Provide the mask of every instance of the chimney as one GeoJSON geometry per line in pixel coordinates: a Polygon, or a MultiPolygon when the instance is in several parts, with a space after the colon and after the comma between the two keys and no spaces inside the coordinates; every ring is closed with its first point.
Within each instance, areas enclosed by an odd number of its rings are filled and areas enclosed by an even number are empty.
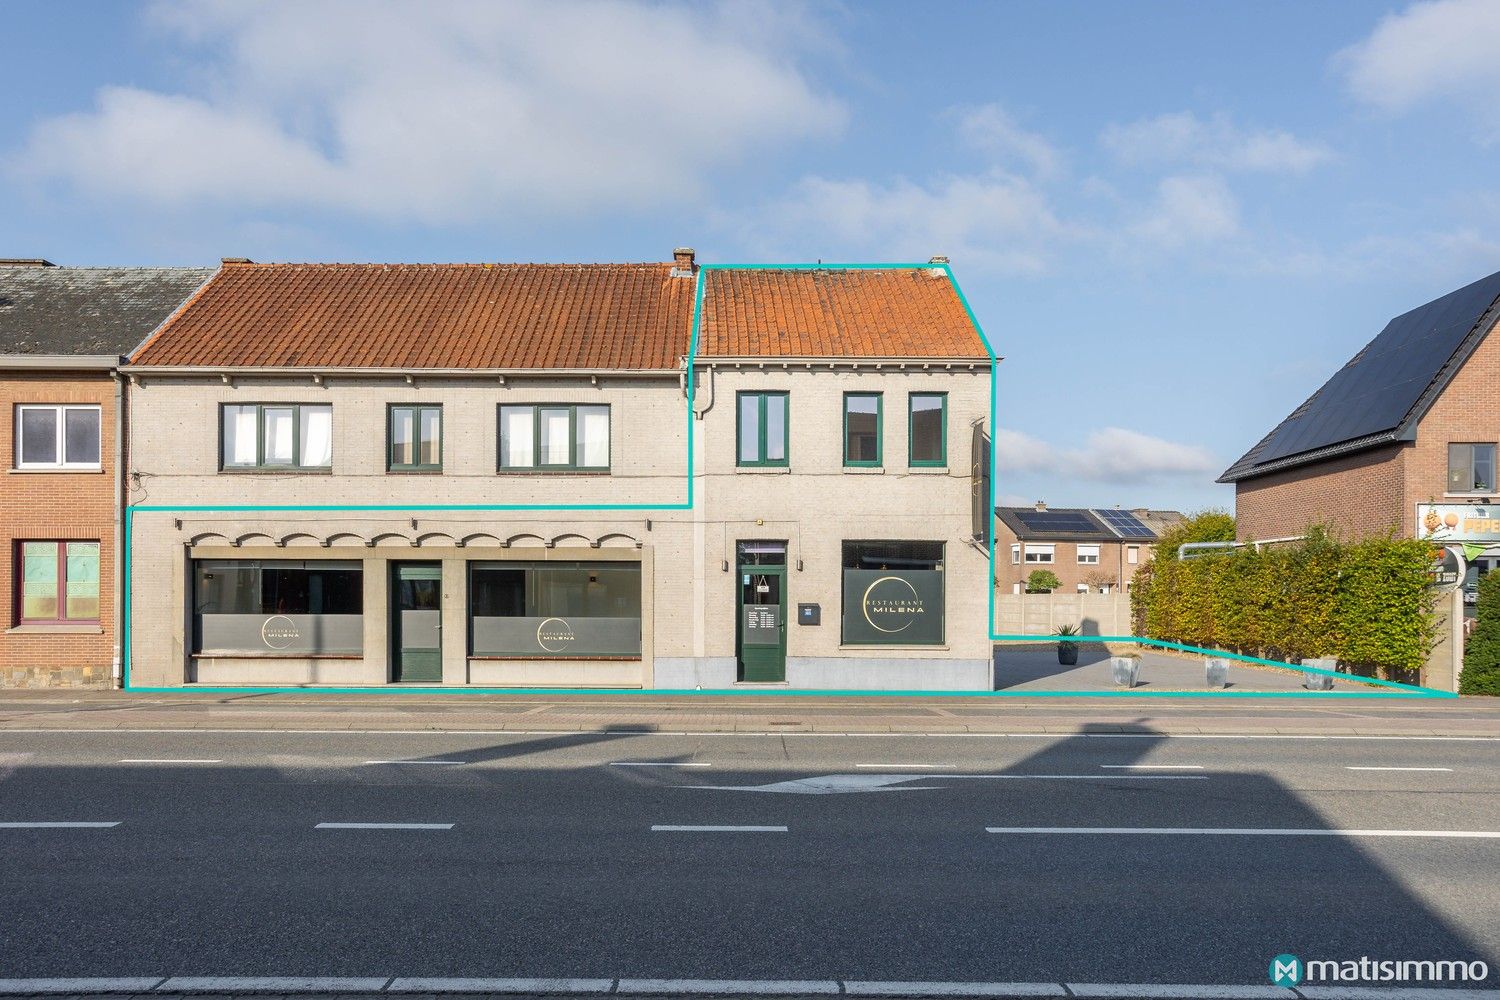
{"type": "Polygon", "coordinates": [[[950,263],[949,257],[945,255],[935,255],[929,258],[929,264],[940,265],[945,265],[950,263]]]}
{"type": "Polygon", "coordinates": [[[249,264],[254,263],[251,259],[244,257],[221,257],[221,265],[242,264],[249,264]]]}
{"type": "Polygon", "coordinates": [[[1035,510],[1039,512],[1043,512],[1047,510],[1047,506],[1045,502],[1041,500],[1037,500],[1035,503],[1035,510]]]}
{"type": "Polygon", "coordinates": [[[930,276],[937,278],[945,277],[948,273],[947,268],[950,262],[946,255],[935,255],[929,258],[929,264],[933,265],[929,271],[930,276]]]}
{"type": "Polygon", "coordinates": [[[695,249],[688,247],[678,247],[673,250],[674,258],[673,276],[692,276],[696,273],[695,258],[695,249]]]}
{"type": "Polygon", "coordinates": [[[53,262],[40,258],[0,258],[0,267],[52,267],[56,266],[53,262]]]}

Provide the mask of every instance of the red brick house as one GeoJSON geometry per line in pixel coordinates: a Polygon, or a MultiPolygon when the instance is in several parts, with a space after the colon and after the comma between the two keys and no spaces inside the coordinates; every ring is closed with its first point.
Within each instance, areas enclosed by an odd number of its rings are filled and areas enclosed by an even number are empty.
{"type": "Polygon", "coordinates": [[[214,272],[203,268],[62,268],[43,260],[0,259],[0,442],[8,474],[0,478],[0,540],[5,562],[0,578],[0,687],[108,687],[117,658],[117,544],[121,498],[119,442],[123,418],[120,361],[214,272]]]}
{"type": "Polygon", "coordinates": [[[1161,531],[1184,518],[1180,512],[1161,510],[1051,508],[1039,501],[1032,507],[996,507],[996,584],[999,594],[1024,593],[1027,579],[1034,570],[1048,570],[1058,577],[1061,593],[1112,593],[1128,587],[1138,568],[1148,562],[1161,531]]]}
{"type": "MultiPolygon", "coordinates": [[[[1405,537],[1431,534],[1418,529],[1418,505],[1437,505],[1435,517],[1465,524],[1450,507],[1482,506],[1500,498],[1496,482],[1497,446],[1500,442],[1500,411],[1495,402],[1500,379],[1500,338],[1490,337],[1500,316],[1500,273],[1493,274],[1392,319],[1383,331],[1217,480],[1235,485],[1239,538],[1252,542],[1303,535],[1310,524],[1328,523],[1352,538],[1393,530],[1405,537]]],[[[1446,531],[1445,542],[1484,541],[1462,537],[1462,529],[1446,531]]]]}

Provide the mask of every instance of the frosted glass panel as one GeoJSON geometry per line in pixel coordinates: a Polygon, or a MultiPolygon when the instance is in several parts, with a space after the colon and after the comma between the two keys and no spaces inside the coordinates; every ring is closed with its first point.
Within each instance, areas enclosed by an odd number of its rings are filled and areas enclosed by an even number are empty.
{"type": "Polygon", "coordinates": [[[609,409],[603,406],[579,406],[577,411],[578,466],[604,469],[609,463],[609,409]]]}

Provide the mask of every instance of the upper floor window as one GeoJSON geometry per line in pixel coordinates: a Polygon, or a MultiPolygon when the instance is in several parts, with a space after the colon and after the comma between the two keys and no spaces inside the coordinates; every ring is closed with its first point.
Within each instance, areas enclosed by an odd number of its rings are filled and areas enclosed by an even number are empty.
{"type": "Polygon", "coordinates": [[[100,469],[101,411],[98,405],[43,405],[23,404],[15,407],[16,449],[15,462],[18,469],[100,469]]]}
{"type": "Polygon", "coordinates": [[[909,397],[909,465],[915,467],[929,466],[938,467],[946,465],[946,393],[912,393],[909,397]]]}
{"type": "Polygon", "coordinates": [[[1055,545],[1050,543],[1027,543],[1024,548],[1024,559],[1026,563],[1050,564],[1054,562],[1055,545]]]}
{"type": "Polygon", "coordinates": [[[1126,561],[1130,564],[1137,564],[1139,561],[1139,556],[1140,546],[1132,545],[1126,547],[1126,561]]]}
{"type": "Polygon", "coordinates": [[[844,466],[881,466],[882,395],[878,393],[845,393],[844,398],[844,466]]]}
{"type": "Polygon", "coordinates": [[[1492,443],[1473,444],[1465,443],[1448,445],[1448,470],[1447,493],[1486,493],[1497,492],[1495,482],[1496,460],[1496,445],[1492,443]]]}
{"type": "Polygon", "coordinates": [[[741,466],[788,466],[788,396],[786,392],[742,392],[738,394],[737,464],[741,466]]]}
{"type": "Polygon", "coordinates": [[[388,468],[392,471],[437,471],[442,469],[442,407],[435,405],[393,404],[389,407],[389,457],[388,468]]]}
{"type": "Polygon", "coordinates": [[[16,573],[19,624],[62,624],[99,621],[100,546],[98,541],[21,541],[16,544],[16,573]]]}
{"type": "Polygon", "coordinates": [[[325,404],[301,404],[269,403],[265,404],[227,404],[222,407],[222,436],[221,465],[225,469],[331,469],[332,441],[332,406],[325,404]]]}
{"type": "Polygon", "coordinates": [[[1077,544],[1077,562],[1080,564],[1089,564],[1091,565],[1100,563],[1100,545],[1096,544],[1077,544]]]}
{"type": "Polygon", "coordinates": [[[608,405],[564,405],[560,404],[514,405],[499,406],[499,468],[503,471],[608,471],[610,464],[610,409],[608,405]]]}

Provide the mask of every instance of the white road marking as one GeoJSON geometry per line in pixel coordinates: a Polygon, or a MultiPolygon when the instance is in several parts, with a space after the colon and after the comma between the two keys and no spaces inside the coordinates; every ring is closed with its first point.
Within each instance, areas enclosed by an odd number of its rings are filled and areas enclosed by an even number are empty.
{"type": "Polygon", "coordinates": [[[1203,765],[1140,764],[1102,764],[1100,768],[1107,769],[1148,770],[1203,770],[1203,765]]]}
{"type": "Polygon", "coordinates": [[[895,763],[856,763],[856,768],[885,769],[957,769],[957,764],[895,763]]]}
{"type": "Polygon", "coordinates": [[[1037,983],[923,982],[864,982],[850,981],[845,983],[845,994],[856,997],[903,997],[931,998],[966,997],[1063,997],[1068,995],[1061,984],[1037,983]]]}
{"type": "Polygon", "coordinates": [[[42,993],[83,994],[98,992],[133,993],[148,991],[163,981],[161,977],[141,978],[52,978],[0,980],[0,994],[38,994],[42,993]]]}
{"type": "Polygon", "coordinates": [[[617,986],[617,993],[667,994],[767,994],[787,996],[818,994],[839,994],[839,983],[835,981],[757,981],[669,979],[620,979],[617,986]]]}
{"type": "Polygon", "coordinates": [[[371,830],[451,830],[455,824],[450,823],[380,823],[336,822],[321,822],[316,825],[315,829],[348,829],[371,830]]]}
{"type": "Polygon", "coordinates": [[[116,763],[129,764],[214,764],[223,763],[222,759],[121,759],[116,763]]]}
{"type": "Polygon", "coordinates": [[[959,774],[944,777],[956,779],[964,779],[1021,780],[1025,779],[1046,780],[1108,780],[1112,781],[1131,780],[1139,781],[1188,780],[1209,780],[1208,775],[1104,775],[1090,774],[1086,775],[1068,774],[1003,774],[981,775],[959,774]]]}
{"type": "Polygon", "coordinates": [[[42,822],[0,822],[0,829],[65,829],[69,828],[88,829],[96,829],[112,828],[121,825],[120,821],[105,822],[73,822],[46,821],[42,822]]]}
{"type": "Polygon", "coordinates": [[[761,825],[652,825],[651,832],[767,832],[786,833],[789,829],[785,826],[761,825]]]}
{"type": "Polygon", "coordinates": [[[1360,771],[1385,771],[1408,772],[1451,772],[1453,768],[1443,767],[1408,767],[1386,766],[1346,766],[1346,769],[1360,771]]]}
{"type": "Polygon", "coordinates": [[[1136,828],[1114,827],[987,827],[985,832],[993,834],[1071,835],[1076,834],[1141,835],[1297,836],[1475,839],[1500,839],[1500,831],[1457,831],[1435,830],[1283,828],[1136,828]]]}
{"type": "Polygon", "coordinates": [[[1122,781],[1208,780],[1207,775],[1120,775],[984,774],[830,774],[819,776],[785,780],[758,785],[685,786],[690,789],[790,794],[848,794],[898,792],[941,789],[946,786],[936,784],[918,785],[906,784],[913,781],[966,780],[1089,780],[1122,781]]]}
{"type": "Polygon", "coordinates": [[[512,978],[505,979],[463,978],[398,978],[391,981],[386,991],[390,993],[455,993],[478,994],[546,994],[569,993],[609,993],[614,984],[613,979],[534,979],[512,978]]]}
{"type": "Polygon", "coordinates": [[[230,993],[249,990],[266,992],[293,993],[312,992],[343,993],[381,990],[389,981],[388,977],[373,978],[349,977],[174,977],[168,979],[157,988],[161,992],[211,992],[230,993]]]}
{"type": "Polygon", "coordinates": [[[460,760],[438,760],[416,759],[408,759],[406,760],[368,760],[361,762],[365,765],[461,765],[467,762],[460,760]]]}
{"type": "MultiPolygon", "coordinates": [[[[1487,742],[1500,742],[1500,737],[1471,735],[1395,735],[1259,733],[1251,734],[1183,733],[1151,732],[1138,733],[1050,732],[979,733],[969,732],[893,732],[867,733],[804,731],[681,731],[643,730],[609,730],[610,734],[643,737],[814,738],[859,739],[954,738],[965,739],[1020,739],[1058,742],[1079,739],[1222,740],[1305,741],[1487,742]]],[[[279,729],[122,728],[53,728],[10,727],[0,725],[0,733],[89,735],[150,734],[177,734],[212,735],[215,739],[227,735],[255,735],[452,736],[595,736],[604,731],[589,729],[561,730],[405,730],[383,729],[357,730],[279,729]]]]}
{"type": "Polygon", "coordinates": [[[610,766],[629,767],[671,767],[694,768],[706,768],[712,765],[705,762],[657,762],[647,761],[643,762],[625,761],[610,762],[610,766]]]}

